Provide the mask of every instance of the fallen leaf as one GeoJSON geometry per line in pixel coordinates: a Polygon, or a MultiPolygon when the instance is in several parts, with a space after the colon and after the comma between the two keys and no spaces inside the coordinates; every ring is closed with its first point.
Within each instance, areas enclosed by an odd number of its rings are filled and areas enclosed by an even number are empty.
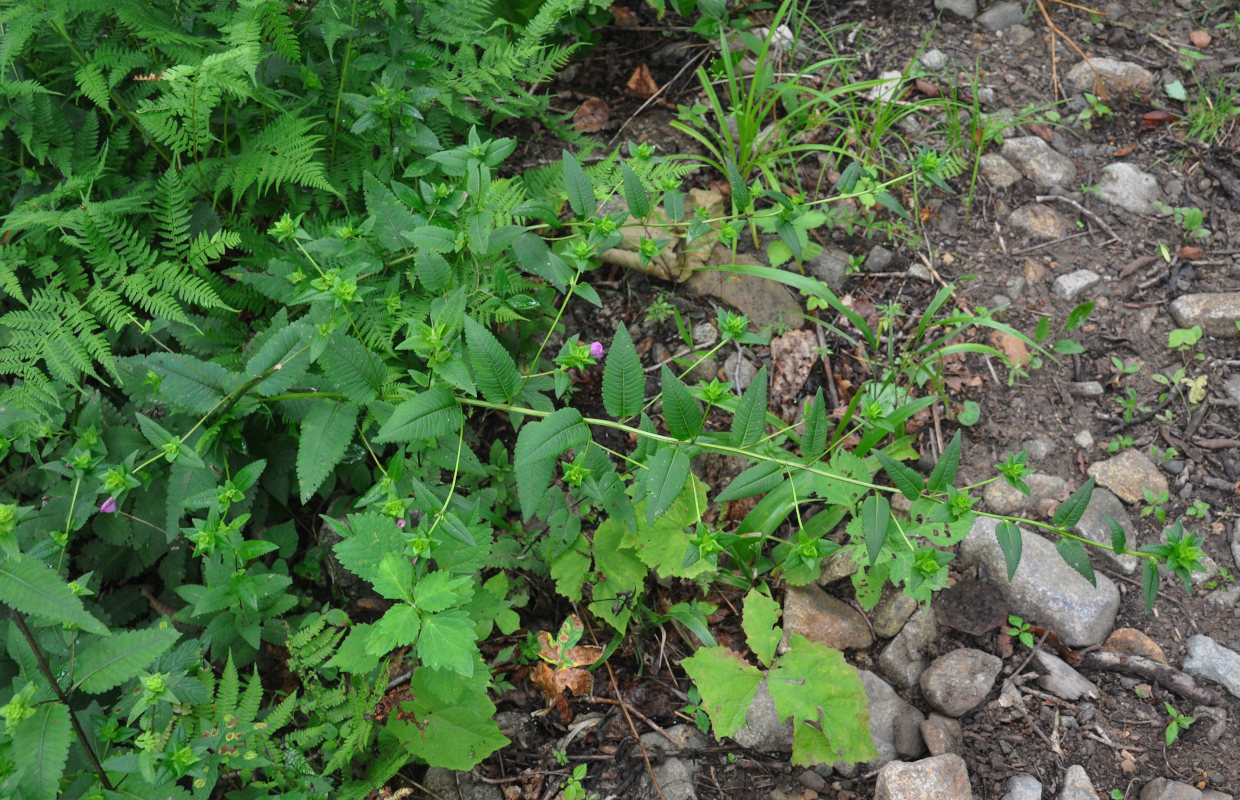
{"type": "Polygon", "coordinates": [[[1203,249],[1197,246],[1185,245],[1180,248],[1177,252],[1178,257],[1182,259],[1191,261],[1200,259],[1203,255],[1203,249]]]}
{"type": "Polygon", "coordinates": [[[917,90],[928,98],[938,98],[942,93],[936,82],[923,78],[917,78],[915,81],[915,86],[917,90]]]}
{"type": "Polygon", "coordinates": [[[816,350],[818,343],[814,333],[807,330],[789,332],[771,340],[771,357],[774,367],[774,375],[770,391],[771,402],[775,407],[780,418],[791,424],[800,414],[800,404],[796,402],[798,396],[819,356],[816,350]]]}
{"type": "Polygon", "coordinates": [[[1194,30],[1189,35],[1189,39],[1193,46],[1199,48],[1206,48],[1211,44],[1212,38],[1210,34],[1203,30],[1194,30]]]}
{"type": "Polygon", "coordinates": [[[659,88],[653,79],[646,63],[642,62],[634,71],[625,85],[631,95],[639,99],[648,99],[658,92],[659,88]]]}
{"type": "Polygon", "coordinates": [[[1115,151],[1112,156],[1117,158],[1126,156],[1132,153],[1136,149],[1137,145],[1133,144],[1115,151]]]}
{"type": "Polygon", "coordinates": [[[1030,355],[1026,345],[1022,340],[1011,334],[997,330],[991,332],[990,337],[991,342],[1009,361],[1018,366],[1025,366],[1029,363],[1030,355]]]}
{"type": "Polygon", "coordinates": [[[1038,123],[1028,123],[1025,127],[1031,132],[1041,138],[1045,141],[1050,142],[1053,137],[1053,132],[1049,125],[1038,123]]]}
{"type": "Polygon", "coordinates": [[[1178,121],[1180,117],[1166,110],[1159,109],[1141,114],[1142,128],[1157,129],[1163,124],[1178,121]]]}
{"type": "Polygon", "coordinates": [[[610,7],[610,11],[612,15],[614,24],[618,27],[625,28],[635,27],[638,22],[636,15],[630,10],[617,4],[610,7]]]}
{"type": "Polygon", "coordinates": [[[610,118],[609,105],[599,97],[590,97],[581,104],[573,116],[573,126],[575,131],[585,133],[597,132],[607,126],[610,118]]]}

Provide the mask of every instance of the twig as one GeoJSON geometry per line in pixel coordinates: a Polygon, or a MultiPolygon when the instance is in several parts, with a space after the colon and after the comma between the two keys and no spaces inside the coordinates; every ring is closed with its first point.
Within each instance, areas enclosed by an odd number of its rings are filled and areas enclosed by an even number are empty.
{"type": "Polygon", "coordinates": [[[607,704],[619,706],[622,710],[626,709],[644,722],[654,731],[658,733],[678,748],[682,747],[683,743],[672,736],[656,723],[632,706],[618,699],[595,697],[592,701],[607,704]]]}
{"type": "Polygon", "coordinates": [[[1189,675],[1171,666],[1147,657],[1110,651],[1094,651],[1085,656],[1077,669],[1091,669],[1132,674],[1154,681],[1165,688],[1197,704],[1214,706],[1221,705],[1222,701],[1212,690],[1201,686],[1189,675]]]}
{"type": "Polygon", "coordinates": [[[1012,256],[1021,255],[1055,245],[1064,242],[1088,235],[1087,232],[1082,231],[1077,233],[1017,250],[1012,252],[1012,256]]]}
{"type": "Polygon", "coordinates": [[[1071,205],[1098,224],[1101,227],[1111,236],[1111,241],[1102,243],[1102,246],[1115,241],[1120,241],[1120,239],[1110,227],[1096,214],[1083,206],[1072,198],[1056,195],[1040,195],[1035,197],[1036,202],[1044,202],[1048,200],[1056,200],[1067,203],[1071,205]]]}

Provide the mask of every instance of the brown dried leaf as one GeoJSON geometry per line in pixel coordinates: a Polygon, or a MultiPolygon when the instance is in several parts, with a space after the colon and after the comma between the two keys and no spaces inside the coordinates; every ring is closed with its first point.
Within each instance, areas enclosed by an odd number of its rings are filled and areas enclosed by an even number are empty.
{"type": "Polygon", "coordinates": [[[1177,250],[1177,255],[1182,259],[1191,261],[1201,259],[1204,254],[1203,248],[1197,246],[1185,245],[1177,250]]]}
{"type": "Polygon", "coordinates": [[[1018,366],[1024,366],[1029,363],[1030,357],[1027,347],[1021,339],[1002,331],[992,331],[990,335],[991,342],[1009,361],[1018,366]]]}
{"type": "Polygon", "coordinates": [[[613,4],[609,9],[612,15],[614,24],[618,27],[623,28],[635,27],[638,23],[636,15],[630,10],[617,4],[613,4]]]}
{"type": "Polygon", "coordinates": [[[938,98],[942,93],[936,82],[923,78],[916,78],[915,83],[916,90],[929,98],[938,98]]]}
{"type": "Polygon", "coordinates": [[[581,104],[573,116],[573,127],[577,132],[588,133],[597,132],[608,125],[610,117],[610,112],[608,104],[600,98],[590,97],[581,104]]]}
{"type": "Polygon", "coordinates": [[[1206,48],[1211,44],[1212,38],[1210,34],[1203,30],[1194,30],[1189,35],[1189,39],[1193,46],[1199,48],[1206,48]]]}
{"type": "Polygon", "coordinates": [[[626,84],[626,88],[631,95],[639,99],[648,99],[657,93],[659,89],[652,76],[646,63],[642,62],[634,71],[626,84]]]}
{"type": "Polygon", "coordinates": [[[771,358],[775,369],[771,387],[771,399],[777,410],[777,415],[787,423],[792,424],[800,413],[800,405],[796,402],[813,366],[818,359],[816,335],[811,331],[799,330],[790,332],[771,340],[771,358]]]}

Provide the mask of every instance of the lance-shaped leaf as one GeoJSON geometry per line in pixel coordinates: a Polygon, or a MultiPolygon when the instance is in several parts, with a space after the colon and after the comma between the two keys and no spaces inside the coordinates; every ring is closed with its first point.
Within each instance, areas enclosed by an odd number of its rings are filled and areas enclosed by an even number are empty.
{"type": "Polygon", "coordinates": [[[590,180],[574,156],[566,150],[562,151],[563,177],[570,207],[578,217],[587,217],[594,213],[597,207],[597,203],[590,180]]]}
{"type": "Polygon", "coordinates": [[[742,448],[749,447],[762,439],[765,433],[765,425],[767,406],[767,377],[765,364],[754,377],[744,393],[734,413],[731,430],[735,446],[742,448]]]}
{"type": "Polygon", "coordinates": [[[69,707],[57,702],[49,702],[35,708],[33,714],[10,729],[11,742],[10,751],[22,760],[26,766],[19,779],[19,785],[11,796],[39,800],[53,800],[61,796],[60,784],[68,758],[71,735],[69,707]]]}
{"type": "Polygon", "coordinates": [[[492,333],[467,315],[464,322],[467,339],[468,355],[476,377],[478,388],[486,399],[496,403],[509,403],[520,394],[523,381],[515,363],[509,353],[492,333]]]}
{"type": "Polygon", "coordinates": [[[664,445],[659,448],[646,464],[647,468],[642,474],[642,488],[645,493],[647,524],[651,524],[655,518],[665,512],[676,499],[684,488],[690,469],[690,459],[675,445],[664,445]]]}
{"type": "Polygon", "coordinates": [[[617,330],[605,363],[602,387],[603,402],[608,414],[619,419],[624,419],[641,413],[645,394],[645,375],[635,348],[626,326],[621,325],[617,330]]]}
{"type": "Polygon", "coordinates": [[[355,425],[360,408],[352,402],[315,402],[302,420],[296,465],[301,501],[306,503],[340,461],[353,438],[355,425]]]}
{"type": "Polygon", "coordinates": [[[109,631],[100,621],[86,611],[81,600],[59,575],[37,558],[22,554],[7,556],[0,564],[0,601],[25,614],[62,623],[74,624],[85,631],[107,636],[109,631]]]}
{"type": "Polygon", "coordinates": [[[887,498],[876,494],[872,494],[866,498],[861,507],[861,520],[870,566],[874,565],[881,549],[886,541],[888,524],[890,520],[890,506],[887,498]]]}
{"type": "Polygon", "coordinates": [[[621,166],[623,189],[630,214],[639,218],[643,218],[649,215],[651,211],[651,202],[648,194],[643,187],[639,177],[628,164],[624,162],[621,166]]]}
{"type": "Polygon", "coordinates": [[[445,387],[436,387],[400,403],[375,437],[375,442],[405,442],[436,438],[456,431],[463,422],[454,394],[445,387]]]}
{"type": "Polygon", "coordinates": [[[961,434],[958,430],[955,435],[938,460],[927,481],[928,491],[932,493],[943,491],[954,481],[959,465],[961,454],[961,434]]]}
{"type": "Polygon", "coordinates": [[[125,631],[94,641],[82,650],[75,663],[74,678],[80,690],[93,694],[105,692],[138,676],[160,655],[175,643],[180,634],[174,627],[125,631]]]}
{"type": "Polygon", "coordinates": [[[1016,524],[1005,519],[996,526],[996,538],[1005,558],[1008,576],[1008,580],[1011,581],[1019,564],[1022,553],[1023,545],[1022,532],[1016,524]]]}
{"type": "Polygon", "coordinates": [[[1092,475],[1081,487],[1070,495],[1057,509],[1052,519],[1052,524],[1064,530],[1068,530],[1075,526],[1084,513],[1089,504],[1095,484],[1095,479],[1092,475]]]}
{"type": "Polygon", "coordinates": [[[735,478],[715,499],[719,502],[725,502],[740,499],[769,491],[782,483],[784,478],[782,465],[771,462],[763,461],[747,469],[735,478]]]}
{"type": "Polygon", "coordinates": [[[894,486],[909,500],[915,500],[920,496],[925,485],[924,479],[914,470],[880,450],[876,450],[874,453],[894,486]]]}
{"type": "Polygon", "coordinates": [[[817,461],[824,453],[830,434],[830,428],[826,415],[822,390],[819,388],[813,400],[806,410],[805,417],[805,425],[801,438],[801,446],[802,456],[806,464],[811,464],[817,461]]]}
{"type": "Polygon", "coordinates": [[[1061,538],[1056,547],[1062,558],[1067,563],[1093,585],[1096,586],[1096,578],[1092,566],[1089,561],[1087,552],[1081,543],[1072,539],[1061,538]]]}
{"type": "Polygon", "coordinates": [[[683,384],[664,364],[661,370],[663,415],[669,431],[675,438],[686,441],[695,437],[702,431],[702,413],[697,401],[683,384]]]}
{"type": "Polygon", "coordinates": [[[571,408],[561,408],[539,421],[523,426],[517,440],[514,456],[514,464],[523,517],[528,520],[533,514],[549,485],[557,458],[567,449],[583,447],[589,440],[590,433],[579,411],[571,408]]]}

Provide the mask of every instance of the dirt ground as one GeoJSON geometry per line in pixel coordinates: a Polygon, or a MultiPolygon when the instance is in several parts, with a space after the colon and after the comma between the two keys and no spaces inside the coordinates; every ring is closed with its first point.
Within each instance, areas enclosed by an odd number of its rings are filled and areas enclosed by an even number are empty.
{"type": "MultiPolygon", "coordinates": [[[[1086,129],[1077,124],[1009,131],[1008,135],[1052,135],[1071,152],[1082,186],[1098,184],[1103,166],[1123,158],[1155,175],[1173,205],[1199,207],[1213,236],[1196,243],[1202,253],[1173,256],[1185,238],[1172,218],[1122,212],[1077,191],[1073,196],[1093,216],[1058,207],[1081,223],[1069,236],[1049,242],[1029,237],[1007,223],[1008,214],[1043,192],[1026,179],[1000,190],[979,179],[967,212],[968,174],[951,182],[958,191],[923,197],[921,241],[884,241],[895,257],[879,276],[852,274],[844,287],[854,303],[880,305],[894,300],[917,312],[939,287],[908,274],[908,267],[929,261],[944,281],[958,283],[963,306],[986,305],[1020,278],[1027,285],[1000,318],[1029,333],[1043,314],[1060,322],[1072,307],[1050,291],[1054,277],[1087,267],[1105,277],[1088,295],[1097,308],[1076,337],[1086,352],[1045,364],[1012,382],[979,359],[962,361],[951,399],[978,402],[982,421],[966,430],[962,479],[989,478],[992,464],[1036,438],[1049,450],[1032,464],[1079,487],[1090,464],[1108,457],[1104,445],[1122,434],[1141,452],[1175,446],[1179,470],[1170,474],[1169,518],[1179,517],[1197,501],[1210,504],[1204,519],[1188,520],[1204,536],[1206,552],[1225,570],[1237,569],[1228,545],[1237,513],[1240,413],[1220,387],[1240,370],[1240,340],[1205,337],[1192,351],[1205,357],[1196,361],[1168,349],[1169,302],[1187,292],[1237,291],[1240,284],[1240,202],[1209,168],[1240,169],[1240,132],[1234,127],[1211,148],[1185,139],[1183,129],[1145,122],[1144,113],[1176,106],[1160,96],[1107,101],[1114,115],[1086,129]],[[1207,377],[1207,401],[1190,410],[1177,401],[1159,409],[1153,374],[1178,364],[1207,377]],[[1131,387],[1149,410],[1125,422],[1117,400],[1131,387]],[[1077,396],[1068,388],[1086,380],[1103,384],[1102,396],[1077,396]],[[1111,359],[1142,366],[1135,374],[1120,374],[1111,359]],[[1168,243],[1173,259],[1159,258],[1159,242],[1168,243]],[[1085,430],[1094,444],[1079,444],[1085,430]]],[[[1191,714],[1184,701],[1156,686],[1142,698],[1142,679],[1114,673],[1089,672],[1104,695],[1090,706],[1049,699],[1027,717],[986,703],[963,718],[963,753],[976,799],[1001,798],[1011,774],[1029,772],[1055,797],[1068,765],[1082,764],[1100,796],[1135,797],[1148,780],[1161,776],[1227,792],[1240,792],[1240,701],[1225,694],[1222,735],[1204,719],[1166,747],[1164,699],[1191,714]]],[[[634,797],[647,767],[631,733],[651,730],[644,719],[627,720],[612,700],[617,691],[646,718],[664,728],[682,722],[688,680],[675,664],[691,652],[675,633],[656,629],[631,638],[596,677],[598,703],[574,699],[572,723],[547,713],[523,725],[513,744],[476,770],[509,798],[551,798],[576,763],[589,765],[583,788],[600,798],[634,797]],[[566,751],[567,767],[557,763],[551,751],[566,751]]],[[[855,42],[869,76],[905,69],[927,40],[954,63],[962,81],[993,90],[986,110],[1044,105],[1054,96],[1048,25],[1035,4],[1025,23],[1034,35],[1020,42],[947,13],[940,21],[930,0],[827,3],[813,11],[825,27],[860,23],[855,42]]],[[[684,61],[696,51],[686,47],[680,60],[652,57],[680,39],[634,3],[635,27],[603,29],[603,42],[559,85],[557,105],[567,112],[592,95],[608,99],[611,121],[593,136],[654,142],[665,154],[692,146],[666,125],[673,112],[663,103],[626,99],[624,85],[638,64],[647,63],[670,104],[693,102],[696,85],[684,61]]],[[[1158,75],[1157,86],[1188,75],[1179,63],[1192,31],[1206,29],[1215,37],[1194,73],[1236,83],[1240,29],[1216,27],[1231,20],[1226,3],[1131,0],[1107,20],[1051,3],[1052,21],[1088,53],[1134,62],[1158,75]]],[[[725,740],[700,756],[694,785],[699,798],[870,798],[876,785],[873,773],[812,781],[783,757],[746,751],[725,740]]],[[[1138,583],[1110,572],[1124,595],[1116,625],[1145,631],[1178,665],[1188,636],[1204,632],[1226,647],[1240,643],[1240,612],[1206,601],[1210,592],[1231,586],[1227,573],[1190,593],[1167,581],[1155,614],[1146,615],[1138,583]]],[[[601,270],[596,284],[607,308],[576,315],[583,338],[608,339],[619,321],[629,324],[648,364],[679,345],[674,325],[646,322],[646,310],[664,293],[692,323],[715,318],[711,305],[639,274],[601,270]]],[[[540,709],[541,701],[516,673],[499,708],[523,713],[540,709]]],[[[523,158],[532,166],[559,155],[559,142],[525,133],[523,158]]],[[[922,429],[918,446],[932,456],[957,427],[945,420],[922,429]]],[[[1001,653],[996,636],[977,638],[943,631],[942,652],[964,645],[1001,653]]],[[[861,256],[879,241],[823,229],[824,240],[861,256]]],[[[1130,507],[1141,545],[1158,540],[1162,524],[1130,507]]],[[[534,603],[552,625],[568,610],[548,596],[534,603]]],[[[1056,48],[1060,78],[1079,58],[1061,38],[1056,48]]],[[[1069,100],[1057,108],[1066,123],[1084,108],[1080,95],[1067,88],[1069,100]]],[[[852,658],[860,666],[872,665],[886,640],[852,658]]],[[[803,391],[811,395],[827,378],[820,361],[803,391]]],[[[683,588],[656,588],[655,601],[678,602],[683,588]]],[[[1019,646],[1005,661],[1005,675],[1029,653],[1019,646]]],[[[702,186],[720,178],[703,172],[690,179],[702,186]]],[[[751,347],[756,362],[770,363],[770,352],[751,347]]]]}

